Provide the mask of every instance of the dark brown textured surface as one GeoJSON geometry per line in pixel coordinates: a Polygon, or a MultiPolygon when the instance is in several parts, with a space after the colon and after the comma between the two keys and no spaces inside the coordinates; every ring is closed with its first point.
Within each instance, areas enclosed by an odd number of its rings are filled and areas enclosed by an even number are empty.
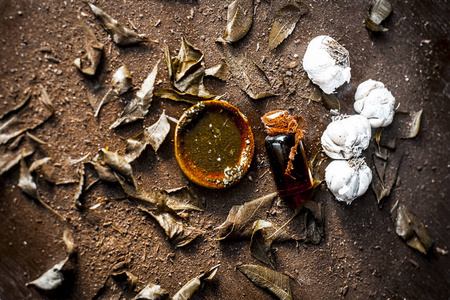
{"type": "MultiPolygon", "coordinates": [[[[424,299],[449,299],[450,257],[434,252],[426,257],[408,247],[394,232],[389,209],[399,199],[425,223],[437,247],[448,250],[450,241],[448,214],[450,161],[448,157],[450,119],[449,2],[445,1],[393,1],[393,13],[387,20],[388,33],[370,38],[363,24],[370,1],[307,1],[311,12],[300,20],[291,36],[271,53],[265,53],[271,22],[279,3],[275,1],[255,0],[256,12],[251,30],[235,47],[257,62],[266,57],[262,65],[273,85],[283,85],[289,91],[300,91],[305,84],[300,62],[309,40],[318,35],[329,34],[349,50],[353,79],[340,92],[344,113],[352,113],[353,96],[358,84],[369,78],[382,81],[393,94],[402,111],[424,110],[420,133],[415,139],[399,141],[395,154],[404,154],[395,188],[382,209],[378,208],[372,190],[349,206],[336,202],[324,186],[316,196],[325,208],[325,237],[319,245],[289,243],[277,245],[277,270],[292,276],[291,284],[295,299],[335,299],[341,297],[352,299],[424,299]],[[299,66],[287,68],[293,60],[299,66]]],[[[71,282],[61,294],[45,296],[24,284],[37,277],[64,257],[63,224],[50,213],[22,194],[18,187],[19,168],[15,167],[0,177],[0,299],[91,299],[102,286],[111,270],[123,266],[139,278],[138,290],[149,282],[158,283],[173,295],[184,283],[220,261],[221,265],[215,279],[194,299],[272,299],[269,295],[254,286],[234,268],[239,263],[259,263],[249,255],[249,242],[217,242],[214,229],[224,221],[231,206],[275,191],[264,149],[264,131],[259,117],[270,110],[285,109],[304,116],[309,125],[305,143],[309,156],[320,149],[320,135],[331,119],[322,105],[300,98],[297,93],[254,101],[249,99],[232,80],[228,83],[209,79],[204,82],[208,90],[222,95],[247,116],[254,132],[256,149],[254,160],[247,176],[236,186],[220,192],[198,188],[198,192],[205,205],[205,212],[192,214],[189,221],[207,232],[203,236],[183,249],[172,249],[160,227],[129,200],[113,201],[101,208],[79,212],[74,205],[75,184],[54,186],[38,178],[38,187],[43,199],[60,213],[71,217],[79,255],[66,282],[71,282]]],[[[138,87],[159,59],[163,58],[162,41],[168,43],[174,54],[183,35],[204,53],[207,68],[221,61],[215,40],[224,34],[226,23],[226,2],[209,0],[201,1],[95,1],[96,4],[124,25],[133,25],[160,43],[124,48],[116,47],[83,1],[22,1],[0,0],[0,109],[14,107],[27,87],[43,84],[57,111],[47,122],[31,132],[51,145],[36,152],[28,162],[48,155],[63,165],[90,152],[92,156],[103,146],[124,153],[126,139],[138,133],[143,126],[153,124],[165,108],[167,115],[178,118],[188,105],[155,98],[145,120],[112,131],[108,129],[133,94],[129,93],[104,106],[98,119],[94,117],[88,97],[103,97],[115,69],[125,63],[132,74],[134,86],[138,87]],[[84,48],[83,32],[76,18],[82,12],[105,47],[104,57],[97,76],[89,80],[79,73],[72,62],[84,48]]],[[[157,154],[150,149],[132,165],[140,186],[145,190],[174,188],[187,183],[174,158],[173,127],[157,154]]],[[[83,196],[81,200],[89,206],[99,199],[109,199],[125,196],[117,184],[99,183],[83,196]]],[[[290,211],[277,201],[269,217],[280,222],[290,217],[290,211]]],[[[108,281],[104,299],[117,299],[123,290],[112,281],[108,281]]],[[[161,64],[157,80],[159,87],[169,86],[166,68],[161,64]]]]}

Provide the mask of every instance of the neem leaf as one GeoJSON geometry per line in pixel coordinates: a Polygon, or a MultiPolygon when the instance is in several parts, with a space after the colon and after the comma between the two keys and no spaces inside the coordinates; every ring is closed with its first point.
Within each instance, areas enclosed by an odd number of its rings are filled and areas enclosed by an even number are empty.
{"type": "Polygon", "coordinates": [[[272,223],[267,221],[261,220],[257,220],[253,226],[253,231],[250,243],[250,247],[251,255],[262,262],[275,268],[275,259],[271,247],[273,242],[281,242],[295,239],[293,236],[289,235],[286,231],[281,228],[275,228],[272,223]]]}
{"type": "Polygon", "coordinates": [[[231,45],[219,40],[218,44],[222,46],[218,48],[223,60],[225,61],[239,87],[253,99],[262,99],[268,97],[275,96],[275,94],[269,90],[271,89],[270,83],[264,70],[251,60],[247,58],[240,52],[231,45]]]}
{"type": "Polygon", "coordinates": [[[265,212],[269,210],[275,197],[278,196],[276,192],[270,194],[248,202],[242,205],[236,205],[232,207],[227,217],[226,221],[217,228],[219,231],[219,235],[218,240],[243,238],[247,238],[251,236],[252,232],[252,228],[254,221],[261,217],[265,212]]]}
{"type": "Polygon", "coordinates": [[[160,285],[154,285],[156,284],[149,283],[136,295],[134,299],[139,300],[167,300],[171,299],[167,291],[163,289],[160,285]]]}
{"type": "Polygon", "coordinates": [[[164,190],[156,193],[160,194],[161,198],[165,203],[169,207],[175,211],[190,210],[195,210],[202,211],[202,206],[198,198],[196,193],[190,187],[186,186],[185,187],[181,187],[173,189],[168,190],[164,190]]]}
{"type": "Polygon", "coordinates": [[[399,236],[405,241],[407,245],[419,251],[425,255],[429,250],[433,244],[433,242],[428,233],[423,223],[412,213],[402,204],[398,204],[398,201],[393,207],[391,211],[391,215],[395,226],[395,233],[399,236]]]}
{"type": "Polygon", "coordinates": [[[371,9],[369,14],[365,20],[365,25],[368,30],[372,32],[383,32],[388,31],[388,29],[380,25],[382,21],[386,19],[392,11],[392,6],[390,0],[376,0],[374,5],[371,9]]]}
{"type": "Polygon", "coordinates": [[[117,182],[116,176],[114,175],[114,171],[110,168],[108,166],[104,166],[96,162],[90,162],[94,167],[101,180],[108,182],[117,182]]]}
{"type": "Polygon", "coordinates": [[[127,46],[137,44],[144,42],[155,42],[151,40],[144,34],[138,34],[131,30],[121,25],[114,19],[99,8],[93,4],[89,3],[91,9],[95,16],[99,18],[102,24],[106,31],[111,35],[114,42],[115,43],[120,46],[127,46]]]}
{"type": "Polygon", "coordinates": [[[4,144],[13,138],[18,136],[25,131],[33,129],[45,122],[54,112],[54,108],[44,88],[41,85],[41,90],[39,99],[35,101],[35,97],[31,97],[32,99],[30,102],[26,101],[22,102],[19,109],[16,114],[7,114],[4,118],[0,120],[0,145],[4,144]],[[23,103],[30,103],[26,107],[23,103]]]}
{"type": "Polygon", "coordinates": [[[171,83],[177,91],[183,94],[187,94],[207,99],[215,98],[216,96],[207,91],[203,83],[203,79],[205,75],[205,69],[203,59],[204,56],[201,51],[187,41],[183,35],[181,42],[180,50],[177,57],[171,57],[169,47],[165,44],[164,49],[165,59],[167,66],[171,83]]]}
{"type": "Polygon", "coordinates": [[[126,66],[122,65],[113,75],[112,82],[112,88],[114,92],[118,95],[121,95],[128,91],[132,86],[132,79],[128,70],[126,66]]]}
{"type": "Polygon", "coordinates": [[[74,61],[75,66],[83,73],[91,76],[95,74],[98,66],[101,60],[103,47],[103,44],[98,41],[93,31],[84,21],[79,18],[79,22],[83,28],[85,35],[85,42],[86,52],[83,58],[76,58],[74,61]]]}
{"type": "Polygon", "coordinates": [[[157,122],[152,125],[146,129],[144,133],[145,137],[145,140],[151,145],[156,153],[162,143],[165,139],[170,130],[170,125],[165,114],[164,110],[157,122]]]}
{"type": "Polygon", "coordinates": [[[221,265],[216,265],[204,273],[192,279],[187,283],[173,296],[172,300],[186,300],[190,299],[195,292],[203,286],[206,281],[208,281],[212,280],[217,272],[218,268],[221,265]]]}
{"type": "Polygon", "coordinates": [[[130,123],[137,120],[142,119],[145,117],[151,104],[153,95],[153,91],[155,80],[157,75],[159,60],[151,72],[144,81],[140,90],[136,94],[132,101],[128,103],[124,110],[121,114],[118,120],[110,126],[110,129],[115,128],[121,125],[130,123]]]}
{"type": "Polygon", "coordinates": [[[195,228],[186,225],[178,218],[177,218],[172,214],[168,212],[163,211],[159,211],[153,212],[142,208],[140,209],[144,211],[151,215],[159,224],[163,229],[168,237],[172,245],[176,248],[182,247],[190,243],[202,233],[201,231],[195,228]]]}
{"type": "Polygon", "coordinates": [[[145,149],[147,147],[147,143],[139,141],[139,140],[132,139],[128,139],[127,142],[125,154],[125,160],[129,163],[133,162],[134,160],[138,158],[145,149]]]}
{"type": "Polygon", "coordinates": [[[127,162],[125,158],[116,153],[109,151],[105,149],[100,150],[103,156],[103,160],[105,164],[111,168],[113,170],[121,174],[134,185],[135,185],[135,183],[131,165],[127,162]]]}
{"type": "Polygon", "coordinates": [[[225,40],[228,42],[236,42],[243,38],[247,34],[251,27],[253,20],[253,0],[236,0],[228,5],[227,16],[227,24],[225,32],[225,40]]]}
{"type": "Polygon", "coordinates": [[[372,188],[376,195],[377,201],[380,206],[382,201],[385,197],[389,196],[395,183],[397,179],[398,171],[403,157],[402,153],[398,151],[388,156],[385,161],[374,154],[373,159],[373,169],[377,175],[372,177],[372,188]]]}
{"type": "Polygon", "coordinates": [[[285,5],[276,13],[269,36],[269,40],[268,49],[270,51],[274,49],[286,39],[293,31],[297,23],[301,17],[309,11],[309,10],[306,4],[302,2],[292,2],[285,5]]]}
{"type": "Polygon", "coordinates": [[[275,296],[279,299],[284,300],[292,300],[292,295],[290,286],[289,277],[265,267],[256,265],[242,265],[237,267],[239,271],[243,273],[250,281],[259,287],[266,290],[275,296]]]}
{"type": "Polygon", "coordinates": [[[210,76],[215,77],[223,81],[227,81],[228,77],[228,69],[225,63],[221,63],[217,65],[212,67],[205,70],[205,76],[210,76]]]}

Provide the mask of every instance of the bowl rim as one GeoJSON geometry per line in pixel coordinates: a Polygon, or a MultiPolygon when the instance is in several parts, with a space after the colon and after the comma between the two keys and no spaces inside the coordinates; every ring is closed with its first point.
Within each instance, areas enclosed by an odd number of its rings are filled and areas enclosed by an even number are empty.
{"type": "Polygon", "coordinates": [[[226,188],[235,184],[246,174],[251,164],[254,152],[254,139],[250,124],[245,116],[234,106],[227,102],[219,100],[210,100],[206,101],[202,101],[194,105],[185,111],[179,120],[176,127],[174,140],[175,150],[175,155],[178,163],[181,169],[188,179],[198,185],[209,188],[216,189],[226,188]],[[181,132],[185,126],[197,119],[192,116],[208,109],[216,109],[218,108],[223,109],[235,116],[234,121],[241,132],[241,141],[245,141],[241,145],[241,153],[237,164],[224,172],[222,176],[209,174],[192,168],[193,163],[188,161],[181,153],[181,132]]]}

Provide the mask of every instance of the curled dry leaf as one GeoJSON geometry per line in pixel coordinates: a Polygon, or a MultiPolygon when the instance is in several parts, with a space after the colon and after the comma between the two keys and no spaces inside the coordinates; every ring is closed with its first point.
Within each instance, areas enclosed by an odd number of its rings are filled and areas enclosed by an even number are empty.
{"type": "Polygon", "coordinates": [[[214,266],[204,273],[192,279],[187,283],[173,296],[172,300],[187,300],[191,298],[193,294],[203,286],[206,281],[209,281],[213,279],[220,265],[221,264],[214,266]]]}
{"type": "Polygon", "coordinates": [[[253,0],[236,0],[228,5],[227,16],[227,24],[225,32],[225,40],[228,42],[236,42],[243,38],[247,34],[250,29],[252,25],[253,19],[253,8],[254,10],[253,0]]]}
{"type": "Polygon", "coordinates": [[[280,44],[292,33],[301,17],[309,11],[308,7],[305,3],[301,2],[293,1],[283,6],[276,14],[274,18],[269,36],[268,50],[270,51],[276,48],[280,44]]]}
{"type": "Polygon", "coordinates": [[[40,96],[36,100],[36,97],[29,95],[26,96],[27,100],[21,102],[16,114],[8,113],[4,118],[0,120],[0,145],[6,143],[11,139],[18,136],[25,131],[33,129],[45,122],[54,112],[54,108],[45,89],[41,86],[40,96]],[[25,106],[28,102],[29,105],[25,106]]]}
{"type": "Polygon", "coordinates": [[[124,176],[127,180],[133,184],[134,187],[135,183],[131,165],[127,162],[125,158],[116,153],[109,151],[105,149],[101,149],[100,152],[102,155],[104,163],[113,170],[124,176]]]}
{"type": "Polygon", "coordinates": [[[104,45],[98,41],[92,29],[80,18],[78,18],[81,25],[84,31],[85,45],[86,51],[84,57],[80,58],[76,58],[74,61],[75,66],[83,73],[87,75],[93,76],[96,72],[101,60],[104,45]]]}
{"type": "Polygon", "coordinates": [[[167,300],[171,299],[167,291],[163,289],[160,285],[156,285],[152,283],[149,283],[136,295],[134,299],[139,300],[167,300]]]}
{"type": "Polygon", "coordinates": [[[306,230],[304,239],[306,242],[310,242],[314,244],[319,244],[324,234],[324,216],[322,206],[319,202],[313,201],[308,201],[303,205],[306,210],[305,221],[305,226],[306,230]]]}
{"type": "Polygon", "coordinates": [[[38,278],[37,279],[25,284],[28,286],[34,286],[40,289],[45,291],[49,291],[53,290],[57,288],[62,284],[64,280],[64,276],[62,270],[64,266],[69,260],[71,256],[75,253],[75,245],[73,239],[69,230],[65,230],[63,236],[63,240],[66,246],[67,253],[67,257],[55,265],[38,278]]]}
{"type": "Polygon", "coordinates": [[[275,197],[278,196],[276,192],[270,194],[248,202],[242,205],[236,205],[232,207],[227,217],[226,221],[217,228],[219,231],[219,235],[218,240],[230,239],[247,238],[251,237],[253,223],[267,211],[269,210],[275,197]]]}
{"type": "Polygon", "coordinates": [[[125,281],[128,288],[130,291],[133,290],[136,285],[138,281],[137,277],[130,272],[125,270],[126,271],[121,271],[116,273],[112,273],[110,276],[117,281],[125,281]]]}
{"type": "Polygon", "coordinates": [[[169,207],[175,211],[191,210],[195,210],[199,211],[203,210],[202,205],[199,200],[197,195],[193,189],[189,186],[180,187],[168,190],[164,190],[160,192],[156,192],[165,204],[169,207]]]}
{"type": "Polygon", "coordinates": [[[200,235],[202,234],[202,231],[184,224],[181,219],[168,212],[164,211],[160,211],[152,212],[145,209],[141,208],[141,210],[146,212],[152,216],[159,224],[163,228],[171,243],[175,248],[183,247],[191,242],[200,235]]]}
{"type": "Polygon", "coordinates": [[[219,51],[223,60],[225,61],[236,82],[245,93],[254,100],[275,96],[276,94],[270,91],[271,85],[265,71],[250,59],[247,58],[231,45],[219,40],[218,42],[219,46],[219,51]]]}
{"type": "Polygon", "coordinates": [[[374,175],[372,181],[372,188],[375,193],[377,200],[378,204],[382,206],[382,201],[385,197],[389,196],[395,183],[397,179],[398,171],[403,157],[402,152],[398,151],[392,154],[387,155],[386,159],[381,158],[377,155],[373,155],[372,160],[372,168],[374,175]]]}
{"type": "Polygon", "coordinates": [[[396,234],[402,238],[406,243],[409,246],[419,251],[425,255],[429,250],[433,244],[433,242],[428,233],[426,229],[424,224],[417,218],[417,216],[410,212],[404,205],[397,202],[393,207],[391,211],[392,221],[393,219],[396,234]]]}
{"type": "Polygon", "coordinates": [[[125,153],[125,160],[129,163],[130,163],[137,159],[145,149],[147,147],[147,143],[143,141],[132,139],[128,139],[127,142],[125,153]]]}
{"type": "Polygon", "coordinates": [[[392,6],[390,0],[375,0],[375,4],[374,4],[365,20],[365,25],[368,30],[372,32],[385,32],[389,30],[381,25],[380,25],[389,15],[392,11],[392,6]]]}
{"type": "Polygon", "coordinates": [[[144,81],[142,85],[140,90],[136,92],[136,95],[131,102],[128,103],[124,110],[121,114],[118,120],[110,126],[110,129],[115,128],[121,125],[127,124],[140,119],[143,119],[147,114],[152,101],[154,85],[157,74],[158,69],[159,61],[158,61],[151,72],[144,81]]]}
{"type": "Polygon", "coordinates": [[[114,42],[115,43],[120,46],[127,46],[137,44],[144,42],[155,42],[151,40],[144,34],[139,34],[119,24],[117,20],[116,20],[99,8],[93,4],[89,3],[89,5],[93,13],[101,22],[106,31],[110,34],[114,42]]]}
{"type": "Polygon", "coordinates": [[[239,271],[243,273],[250,281],[259,287],[266,290],[275,296],[279,299],[284,300],[292,300],[292,294],[290,286],[289,277],[265,267],[256,265],[242,265],[237,267],[239,271]]]}
{"type": "Polygon", "coordinates": [[[159,89],[155,91],[154,95],[161,98],[166,99],[167,99],[179,102],[185,102],[191,104],[196,104],[200,101],[215,99],[220,99],[220,97],[219,96],[212,98],[208,96],[206,97],[202,97],[195,95],[184,93],[171,89],[159,89]]]}
{"type": "Polygon", "coordinates": [[[217,65],[212,67],[205,70],[205,76],[210,76],[215,77],[223,81],[227,81],[228,77],[228,69],[225,63],[221,63],[217,65]]]}
{"type": "Polygon", "coordinates": [[[145,137],[145,140],[151,145],[156,153],[162,143],[165,139],[170,130],[170,125],[165,114],[164,110],[157,122],[152,125],[146,129],[144,133],[145,137]]]}
{"type": "Polygon", "coordinates": [[[104,166],[96,162],[90,162],[94,167],[100,179],[107,182],[117,182],[116,176],[114,175],[114,171],[110,168],[108,166],[104,166]]]}
{"type": "Polygon", "coordinates": [[[265,264],[270,265],[273,269],[275,266],[275,258],[271,249],[272,243],[277,242],[282,242],[296,239],[291,235],[290,235],[282,228],[277,228],[270,222],[262,220],[257,220],[253,225],[253,231],[251,239],[250,246],[251,255],[265,264]]]}

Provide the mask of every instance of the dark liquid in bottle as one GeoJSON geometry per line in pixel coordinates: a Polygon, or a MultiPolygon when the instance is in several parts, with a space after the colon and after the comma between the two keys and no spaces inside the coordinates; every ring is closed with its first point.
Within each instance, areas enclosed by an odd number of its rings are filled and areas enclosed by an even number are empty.
{"type": "Polygon", "coordinates": [[[293,202],[298,205],[309,199],[312,193],[313,181],[303,145],[301,141],[298,146],[298,151],[293,162],[293,169],[289,175],[285,173],[289,159],[291,148],[295,143],[294,135],[281,134],[274,136],[267,136],[265,140],[266,149],[275,181],[279,196],[293,202]]]}

